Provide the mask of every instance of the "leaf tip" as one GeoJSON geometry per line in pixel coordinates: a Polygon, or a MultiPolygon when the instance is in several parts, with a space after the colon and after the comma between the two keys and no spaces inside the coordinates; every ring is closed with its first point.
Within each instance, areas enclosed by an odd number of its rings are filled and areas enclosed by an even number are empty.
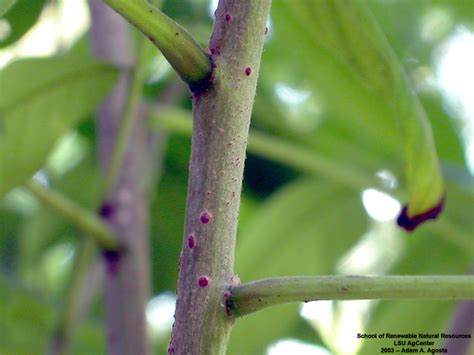
{"type": "Polygon", "coordinates": [[[430,209],[416,215],[412,216],[408,216],[408,205],[405,205],[401,211],[397,221],[397,225],[409,232],[413,231],[420,225],[428,220],[433,219],[437,219],[441,212],[443,211],[445,202],[445,196],[443,196],[439,202],[435,206],[430,209]]]}

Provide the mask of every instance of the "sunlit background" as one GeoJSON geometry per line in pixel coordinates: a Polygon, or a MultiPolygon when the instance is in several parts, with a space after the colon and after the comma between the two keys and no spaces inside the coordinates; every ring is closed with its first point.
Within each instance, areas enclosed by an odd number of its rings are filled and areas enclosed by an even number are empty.
{"type": "MultiPolygon", "coordinates": [[[[474,172],[474,34],[467,27],[460,25],[446,33],[452,26],[453,16],[436,5],[426,11],[419,25],[420,36],[427,42],[441,42],[432,53],[433,68],[419,67],[414,72],[419,78],[419,91],[438,89],[442,92],[445,106],[462,128],[462,139],[470,173],[474,172]]],[[[372,227],[356,246],[348,252],[338,266],[340,274],[383,274],[396,258],[403,245],[394,232],[394,221],[401,208],[400,202],[387,194],[374,188],[361,191],[361,199],[366,211],[373,221],[372,227]],[[380,243],[387,247],[379,248],[380,243]]],[[[17,43],[0,51],[0,68],[19,58],[35,56],[46,56],[67,50],[88,30],[90,20],[86,0],[55,0],[55,6],[46,7],[39,22],[17,43]]],[[[320,301],[301,305],[300,313],[328,344],[340,354],[353,354],[359,345],[356,338],[343,336],[363,331],[367,312],[373,306],[373,302],[364,301],[340,302],[320,301]]],[[[287,121],[300,120],[294,124],[300,130],[314,130],[325,111],[316,93],[279,82],[274,87],[276,96],[285,107],[287,121]],[[301,116],[301,110],[308,114],[301,116]]],[[[173,319],[175,297],[174,293],[163,293],[153,296],[146,308],[146,316],[153,341],[161,341],[169,336],[173,319]]],[[[87,148],[76,133],[72,132],[64,137],[49,160],[48,166],[59,174],[69,170],[78,164],[86,153],[87,148]]],[[[51,249],[42,266],[50,279],[44,281],[53,286],[58,284],[58,280],[67,276],[70,269],[74,248],[70,243],[60,243],[51,249]]],[[[293,339],[281,339],[268,347],[267,355],[297,354],[306,355],[330,355],[330,350],[293,339]]],[[[19,188],[8,195],[6,201],[12,208],[26,214],[40,206],[19,188]]],[[[388,190],[397,188],[397,179],[389,170],[380,170],[377,175],[381,182],[388,190]]],[[[159,80],[170,68],[158,56],[156,64],[149,81],[159,80]]],[[[4,20],[0,20],[0,39],[7,37],[10,30],[9,24],[4,20]]],[[[209,17],[213,16],[217,0],[209,3],[209,17]]],[[[48,177],[40,172],[35,177],[47,184],[48,177]]],[[[271,20],[269,24],[271,34],[271,20]]]]}

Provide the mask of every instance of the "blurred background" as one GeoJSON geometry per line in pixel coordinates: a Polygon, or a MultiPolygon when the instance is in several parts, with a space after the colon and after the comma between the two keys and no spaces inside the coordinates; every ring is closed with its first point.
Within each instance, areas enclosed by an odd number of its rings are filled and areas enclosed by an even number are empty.
{"type": "MultiPolygon", "coordinates": [[[[430,119],[447,184],[447,207],[439,221],[427,224],[410,236],[396,228],[395,221],[406,196],[403,171],[402,139],[392,119],[368,114],[375,103],[351,92],[366,85],[361,79],[348,89],[346,85],[351,68],[330,53],[337,40],[321,33],[321,19],[316,16],[319,0],[308,1],[304,12],[294,2],[274,0],[266,38],[251,130],[283,148],[278,152],[250,147],[246,163],[236,260],[237,273],[243,282],[270,276],[342,274],[378,275],[385,274],[467,274],[473,265],[474,207],[474,7],[471,0],[371,0],[366,2],[405,70],[430,119]],[[322,50],[329,59],[320,64],[322,50]]],[[[14,188],[0,202],[0,355],[40,354],[47,348],[74,264],[80,233],[40,204],[22,188],[14,188]]],[[[448,332],[455,302],[376,301],[317,302],[271,308],[237,321],[228,354],[376,354],[381,344],[356,339],[357,332],[448,332]]],[[[172,123],[163,135],[165,146],[162,166],[150,209],[152,220],[150,236],[154,294],[147,304],[146,313],[151,340],[158,353],[165,353],[173,320],[178,259],[182,239],[191,135],[173,131],[172,123]]],[[[26,0],[23,10],[9,11],[0,20],[0,69],[23,57],[53,56],[70,51],[89,56],[89,12],[86,0],[26,0]]],[[[61,138],[36,177],[83,205],[93,208],[98,189],[96,134],[92,115],[61,138]]],[[[199,0],[166,1],[161,5],[164,12],[184,26],[206,47],[211,30],[217,1],[199,0]]],[[[101,354],[105,352],[100,284],[91,282],[92,306],[74,341],[73,354],[101,354]]],[[[151,51],[143,94],[150,101],[156,101],[178,78],[158,51],[151,51]]],[[[168,121],[190,118],[191,101],[185,89],[168,121]]],[[[9,89],[0,85],[0,93],[9,89]]]]}

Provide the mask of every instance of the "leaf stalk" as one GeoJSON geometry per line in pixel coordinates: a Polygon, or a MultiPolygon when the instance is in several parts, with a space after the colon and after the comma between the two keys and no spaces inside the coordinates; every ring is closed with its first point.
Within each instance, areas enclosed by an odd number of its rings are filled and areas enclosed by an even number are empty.
{"type": "Polygon", "coordinates": [[[455,275],[445,276],[432,275],[414,276],[402,275],[404,276],[301,276],[272,278],[255,281],[231,287],[225,301],[228,313],[235,317],[239,317],[256,312],[267,307],[294,302],[305,302],[321,300],[356,300],[369,299],[392,300],[396,299],[441,300],[461,300],[474,299],[474,276],[459,276],[455,275]]]}

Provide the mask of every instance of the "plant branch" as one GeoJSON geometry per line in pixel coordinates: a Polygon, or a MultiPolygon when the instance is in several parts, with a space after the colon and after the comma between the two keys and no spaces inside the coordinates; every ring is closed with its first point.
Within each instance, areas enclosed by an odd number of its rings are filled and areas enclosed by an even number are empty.
{"type": "Polygon", "coordinates": [[[118,250],[120,246],[118,239],[112,230],[99,218],[87,210],[79,206],[75,203],[59,193],[47,188],[40,184],[34,181],[28,181],[25,185],[28,190],[40,201],[45,205],[55,211],[73,225],[80,229],[84,233],[97,241],[98,244],[105,250],[118,250]]]}
{"type": "Polygon", "coordinates": [[[105,271],[104,287],[105,316],[107,331],[107,348],[109,353],[119,355],[135,354],[140,355],[150,354],[146,327],[145,306],[150,296],[150,275],[148,233],[148,198],[152,180],[152,169],[156,160],[156,135],[150,135],[143,119],[142,105],[137,103],[142,82],[141,77],[141,68],[136,68],[128,24],[101,0],[89,0],[92,20],[91,33],[91,42],[94,53],[100,58],[122,68],[121,78],[113,93],[102,105],[97,113],[98,139],[101,168],[106,177],[111,176],[108,180],[114,186],[106,186],[107,195],[102,203],[101,214],[110,226],[117,234],[123,246],[123,252],[115,253],[104,253],[105,271]],[[117,173],[108,174],[113,156],[116,156],[117,173]],[[124,123],[130,127],[119,128],[124,123]],[[118,138],[120,130],[122,138],[118,138]],[[123,140],[117,143],[117,139],[123,140]]]}
{"type": "Polygon", "coordinates": [[[141,101],[142,93],[142,88],[145,77],[145,66],[149,47],[143,39],[139,39],[139,47],[135,65],[131,73],[129,90],[125,105],[120,122],[119,131],[115,143],[110,162],[108,168],[104,191],[106,195],[113,189],[117,181],[123,162],[132,131],[133,127],[133,123],[139,105],[141,101]]]}
{"type": "Polygon", "coordinates": [[[199,91],[208,85],[212,71],[210,58],[185,29],[167,16],[154,6],[143,0],[105,0],[103,1],[135,26],[149,38],[163,54],[182,79],[189,85],[192,91],[199,91]]]}
{"type": "Polygon", "coordinates": [[[225,294],[227,311],[235,317],[240,317],[260,310],[267,307],[294,302],[304,302],[322,300],[349,300],[372,299],[409,299],[432,300],[455,300],[474,299],[474,276],[409,276],[381,276],[377,277],[357,276],[303,276],[272,278],[252,282],[231,287],[229,294],[225,294]]]}
{"type": "Polygon", "coordinates": [[[251,113],[255,95],[266,23],[270,8],[271,0],[219,0],[213,32],[209,45],[214,65],[213,79],[206,91],[193,95],[194,130],[193,134],[185,229],[180,264],[175,320],[169,353],[184,354],[225,354],[232,324],[223,307],[222,293],[232,282],[233,276],[235,244],[246,147],[251,113]]]}

